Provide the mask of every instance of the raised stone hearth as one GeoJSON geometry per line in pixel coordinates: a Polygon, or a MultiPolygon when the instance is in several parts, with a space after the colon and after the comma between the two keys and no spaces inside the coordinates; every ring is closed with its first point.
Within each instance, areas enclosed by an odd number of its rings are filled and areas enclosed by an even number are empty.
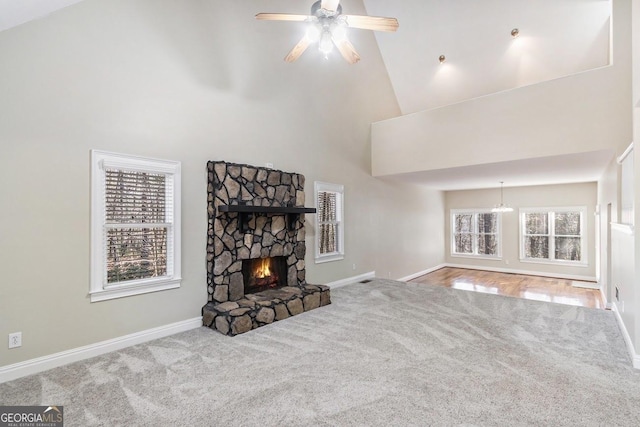
{"type": "Polygon", "coordinates": [[[203,308],[203,321],[205,325],[231,336],[246,332],[250,330],[330,303],[329,287],[306,284],[305,256],[306,252],[304,215],[298,211],[304,209],[304,187],[305,179],[303,175],[247,165],[210,161],[208,165],[208,227],[207,260],[208,303],[203,308]],[[247,265],[262,265],[248,260],[277,259],[283,266],[278,268],[265,269],[271,277],[262,272],[247,272],[247,265]],[[258,286],[255,293],[246,293],[245,288],[248,281],[247,273],[258,286]]]}
{"type": "Polygon", "coordinates": [[[225,335],[234,336],[251,330],[325,305],[330,304],[330,292],[328,286],[307,284],[299,287],[287,287],[246,295],[243,299],[233,302],[229,301],[221,304],[209,303],[203,309],[203,324],[217,330],[225,335]]]}

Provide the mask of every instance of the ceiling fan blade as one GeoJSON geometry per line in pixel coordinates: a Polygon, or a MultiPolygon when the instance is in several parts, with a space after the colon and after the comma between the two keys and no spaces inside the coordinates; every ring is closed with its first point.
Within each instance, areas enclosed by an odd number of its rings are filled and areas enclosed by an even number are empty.
{"type": "Polygon", "coordinates": [[[255,16],[256,20],[279,21],[304,21],[312,17],[306,15],[288,14],[280,13],[260,13],[255,16]]]}
{"type": "Polygon", "coordinates": [[[339,0],[322,0],[321,3],[321,9],[324,9],[330,11],[336,11],[339,5],[339,0]]]}
{"type": "Polygon", "coordinates": [[[291,63],[297,60],[308,47],[310,44],[310,40],[305,35],[298,43],[288,54],[285,58],[285,61],[291,63]]]}
{"type": "Polygon", "coordinates": [[[357,63],[361,58],[359,54],[356,51],[353,45],[349,41],[345,39],[337,42],[334,38],[334,43],[340,52],[343,57],[348,63],[353,64],[357,63]]]}
{"type": "Polygon", "coordinates": [[[394,32],[399,28],[399,24],[396,18],[379,17],[373,16],[349,15],[343,15],[346,19],[347,25],[352,28],[371,30],[378,31],[394,32]]]}

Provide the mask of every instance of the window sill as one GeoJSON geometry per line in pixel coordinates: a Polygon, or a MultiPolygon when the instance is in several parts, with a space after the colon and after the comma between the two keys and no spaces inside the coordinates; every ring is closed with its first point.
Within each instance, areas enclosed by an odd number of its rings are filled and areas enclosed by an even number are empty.
{"type": "Polygon", "coordinates": [[[499,256],[488,256],[484,255],[462,254],[453,254],[452,252],[451,257],[456,258],[478,259],[485,260],[497,261],[501,261],[503,257],[499,256]]]}
{"type": "Polygon", "coordinates": [[[335,253],[337,254],[333,254],[317,257],[315,259],[315,263],[317,264],[335,261],[342,260],[344,259],[344,254],[335,253]]]}
{"type": "Polygon", "coordinates": [[[179,288],[181,283],[181,278],[172,278],[170,279],[166,279],[140,284],[116,286],[108,289],[98,290],[90,292],[90,299],[92,303],[97,302],[125,297],[172,289],[179,288]]]}
{"type": "Polygon", "coordinates": [[[520,262],[525,263],[539,264],[564,266],[571,267],[576,267],[587,268],[589,265],[585,262],[566,261],[556,260],[543,259],[537,260],[539,259],[520,259],[520,262]]]}

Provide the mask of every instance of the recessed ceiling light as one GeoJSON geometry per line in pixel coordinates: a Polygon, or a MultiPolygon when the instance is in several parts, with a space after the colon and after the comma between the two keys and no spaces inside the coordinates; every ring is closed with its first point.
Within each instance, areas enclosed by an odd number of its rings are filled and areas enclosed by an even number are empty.
{"type": "Polygon", "coordinates": [[[513,38],[517,38],[518,37],[520,33],[518,28],[515,28],[511,30],[511,35],[513,38]]]}
{"type": "Polygon", "coordinates": [[[446,57],[444,55],[440,55],[439,58],[439,62],[442,64],[446,62],[446,57]]]}

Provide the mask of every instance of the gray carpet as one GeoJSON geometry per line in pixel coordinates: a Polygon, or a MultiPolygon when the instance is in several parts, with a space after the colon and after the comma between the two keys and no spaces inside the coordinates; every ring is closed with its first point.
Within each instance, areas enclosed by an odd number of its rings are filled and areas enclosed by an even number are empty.
{"type": "Polygon", "coordinates": [[[469,425],[488,426],[551,425],[640,425],[640,372],[633,369],[615,318],[611,312],[384,280],[332,289],[333,304],[230,339],[203,327],[0,385],[0,404],[30,404],[64,405],[66,426],[118,425],[243,426],[469,425]]]}

